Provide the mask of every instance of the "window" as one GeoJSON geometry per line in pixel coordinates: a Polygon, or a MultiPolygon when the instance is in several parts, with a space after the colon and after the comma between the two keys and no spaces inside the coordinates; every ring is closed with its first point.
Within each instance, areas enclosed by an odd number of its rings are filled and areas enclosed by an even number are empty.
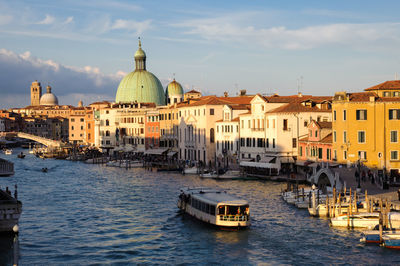
{"type": "Polygon", "coordinates": [[[358,131],[358,143],[365,143],[366,139],[365,138],[365,131],[358,131]]]}
{"type": "Polygon", "coordinates": [[[308,123],[307,121],[304,121],[304,127],[307,127],[308,123]]]}
{"type": "Polygon", "coordinates": [[[347,143],[347,131],[344,131],[343,134],[343,143],[347,143]]]}
{"type": "Polygon", "coordinates": [[[210,131],[210,143],[214,143],[214,128],[211,128],[210,131]]]}
{"type": "Polygon", "coordinates": [[[315,130],[315,136],[317,139],[318,135],[318,130],[315,130]]]}
{"type": "Polygon", "coordinates": [[[297,147],[297,139],[296,138],[292,138],[292,147],[295,148],[297,147]]]}
{"type": "Polygon", "coordinates": [[[302,148],[304,147],[300,146],[299,149],[299,156],[302,157],[303,155],[303,149],[302,148]]]}
{"type": "Polygon", "coordinates": [[[333,111],[333,120],[336,121],[336,111],[337,110],[333,111]]]}
{"type": "Polygon", "coordinates": [[[71,130],[74,130],[74,126],[71,126],[71,130]]]}
{"type": "Polygon", "coordinates": [[[386,97],[390,97],[390,92],[387,92],[387,91],[383,93],[383,96],[386,97]]]}
{"type": "Polygon", "coordinates": [[[367,110],[356,110],[356,120],[367,120],[367,110]]]}
{"type": "Polygon", "coordinates": [[[275,139],[273,139],[272,147],[273,146],[272,148],[275,148],[275,139]]]}
{"type": "Polygon", "coordinates": [[[80,122],[84,122],[84,118],[80,118],[80,122]]]}
{"type": "Polygon", "coordinates": [[[389,120],[400,120],[400,109],[389,109],[389,120]]]}
{"type": "Polygon", "coordinates": [[[331,160],[331,149],[327,149],[326,152],[327,150],[327,160],[331,160]]]}
{"type": "Polygon", "coordinates": [[[106,132],[106,136],[110,136],[110,131],[107,130],[106,132]]]}
{"type": "Polygon", "coordinates": [[[286,131],[288,130],[288,120],[287,119],[283,119],[283,130],[286,131]]]}
{"type": "Polygon", "coordinates": [[[336,131],[333,131],[333,142],[336,142],[336,131]]]}
{"type": "Polygon", "coordinates": [[[343,120],[346,121],[347,117],[347,115],[346,110],[343,110],[343,120]]]}
{"type": "Polygon", "coordinates": [[[397,143],[398,141],[398,132],[396,131],[391,131],[390,136],[390,141],[393,143],[397,143]]]}
{"type": "Polygon", "coordinates": [[[336,160],[337,160],[337,150],[334,150],[334,155],[333,159],[336,160]]]}
{"type": "Polygon", "coordinates": [[[321,159],[322,159],[323,155],[323,149],[322,148],[318,148],[318,158],[321,159]]]}
{"type": "Polygon", "coordinates": [[[73,118],[71,118],[71,122],[75,122],[75,119],[73,118]]]}
{"type": "Polygon", "coordinates": [[[106,122],[106,126],[109,126],[109,120],[107,118],[106,122]]]}
{"type": "Polygon", "coordinates": [[[212,107],[210,110],[210,115],[214,115],[214,109],[212,107]]]}
{"type": "Polygon", "coordinates": [[[399,97],[400,96],[400,92],[396,91],[397,92],[393,92],[393,97],[399,97]]]}
{"type": "Polygon", "coordinates": [[[344,160],[347,160],[347,151],[345,151],[344,150],[343,155],[344,160]]]}
{"type": "Polygon", "coordinates": [[[391,151],[391,158],[389,159],[394,160],[398,160],[398,151],[391,151]]]}
{"type": "Polygon", "coordinates": [[[366,151],[358,151],[358,158],[361,159],[366,160],[367,158],[367,156],[366,151]]]}

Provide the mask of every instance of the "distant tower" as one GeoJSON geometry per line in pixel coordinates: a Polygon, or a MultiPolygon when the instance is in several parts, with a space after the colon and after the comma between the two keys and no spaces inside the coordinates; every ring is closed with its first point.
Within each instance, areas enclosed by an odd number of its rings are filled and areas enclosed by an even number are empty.
{"type": "Polygon", "coordinates": [[[83,107],[83,101],[81,99],[78,103],[78,107],[83,107]]]}
{"type": "Polygon", "coordinates": [[[40,84],[41,83],[36,80],[33,83],[32,81],[31,90],[31,106],[39,106],[40,104],[40,100],[42,93],[42,88],[40,84]]]}

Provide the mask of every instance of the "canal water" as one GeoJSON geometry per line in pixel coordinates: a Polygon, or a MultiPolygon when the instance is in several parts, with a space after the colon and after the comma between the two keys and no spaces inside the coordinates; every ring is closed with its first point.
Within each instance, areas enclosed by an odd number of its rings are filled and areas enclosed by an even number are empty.
{"type": "Polygon", "coordinates": [[[326,264],[383,264],[392,265],[400,263],[400,253],[375,246],[366,246],[359,242],[360,232],[330,228],[328,220],[309,217],[307,212],[288,205],[280,198],[279,193],[284,184],[272,182],[254,181],[226,181],[204,180],[196,176],[183,176],[177,173],[163,173],[149,172],[142,169],[124,169],[51,159],[43,160],[28,154],[25,159],[18,159],[16,149],[13,155],[0,156],[15,162],[15,176],[0,179],[0,184],[3,189],[7,186],[14,190],[14,184],[18,184],[18,197],[23,203],[23,211],[20,221],[20,232],[18,238],[0,236],[0,265],[10,265],[17,261],[20,265],[90,265],[115,264],[124,265],[147,264],[218,264],[222,265],[289,264],[303,265],[326,264]],[[249,201],[253,224],[247,231],[222,231],[205,225],[187,216],[179,215],[176,205],[180,187],[201,186],[218,187],[249,201]],[[40,171],[44,167],[48,168],[47,174],[40,171]]]}

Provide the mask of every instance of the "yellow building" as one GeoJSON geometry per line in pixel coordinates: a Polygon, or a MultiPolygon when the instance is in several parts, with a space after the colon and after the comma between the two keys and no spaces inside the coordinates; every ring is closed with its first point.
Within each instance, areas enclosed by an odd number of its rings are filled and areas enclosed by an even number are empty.
{"type": "Polygon", "coordinates": [[[389,81],[367,89],[366,88],[365,92],[353,93],[340,92],[336,93],[332,104],[333,120],[332,128],[333,132],[333,158],[340,163],[355,163],[360,160],[366,166],[379,169],[385,169],[394,175],[400,168],[400,143],[399,139],[400,123],[400,97],[395,92],[400,91],[400,81],[389,81]],[[390,92],[390,94],[385,94],[385,92],[390,92]],[[388,95],[391,97],[384,97],[388,95]]]}

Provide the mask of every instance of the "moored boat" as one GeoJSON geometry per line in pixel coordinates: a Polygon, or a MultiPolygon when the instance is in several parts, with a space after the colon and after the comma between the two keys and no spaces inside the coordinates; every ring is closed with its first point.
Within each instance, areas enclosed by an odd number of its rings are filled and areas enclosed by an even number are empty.
{"type": "Polygon", "coordinates": [[[14,197],[11,196],[11,192],[10,192],[7,187],[6,191],[0,190],[0,232],[18,232],[18,221],[22,211],[22,202],[17,200],[17,192],[14,193],[14,197]]]}
{"type": "Polygon", "coordinates": [[[4,151],[5,155],[12,155],[13,152],[12,149],[5,149],[4,151]]]}
{"type": "Polygon", "coordinates": [[[214,179],[221,180],[233,180],[242,179],[241,174],[239,170],[229,170],[224,173],[224,174],[213,177],[214,179]]]}
{"type": "Polygon", "coordinates": [[[379,213],[357,213],[359,214],[346,215],[342,215],[330,219],[331,225],[334,227],[340,227],[361,228],[373,228],[377,225],[379,225],[379,213]]]}
{"type": "Polygon", "coordinates": [[[400,233],[388,233],[384,235],[383,236],[382,238],[383,242],[383,246],[387,248],[394,249],[400,249],[400,233]]]}
{"type": "Polygon", "coordinates": [[[178,208],[184,212],[204,222],[223,228],[229,228],[238,229],[250,226],[250,214],[248,202],[235,197],[226,193],[226,191],[221,191],[210,188],[188,188],[186,189],[182,189],[178,202],[178,208]]]}
{"type": "MultiPolygon", "coordinates": [[[[366,243],[369,244],[377,244],[381,243],[380,235],[380,231],[377,229],[373,230],[363,231],[361,236],[360,242],[366,243]]],[[[396,230],[383,230],[382,232],[382,236],[389,234],[396,233],[396,230]]]]}

